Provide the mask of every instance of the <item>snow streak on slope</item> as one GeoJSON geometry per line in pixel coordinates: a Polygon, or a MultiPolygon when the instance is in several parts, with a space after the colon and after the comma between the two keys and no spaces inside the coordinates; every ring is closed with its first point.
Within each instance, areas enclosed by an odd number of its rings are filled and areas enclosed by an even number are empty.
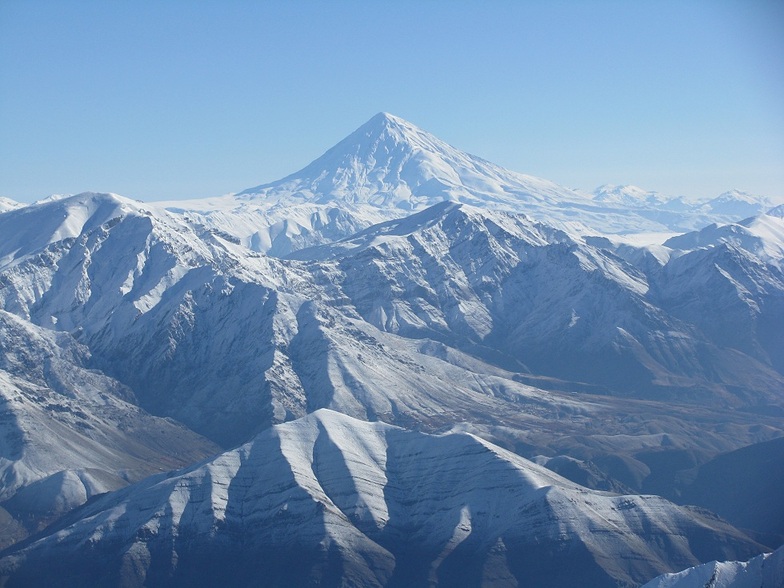
{"type": "Polygon", "coordinates": [[[63,587],[107,578],[124,585],[186,585],[220,580],[223,585],[301,585],[308,582],[370,586],[407,586],[438,582],[444,585],[573,585],[610,586],[639,583],[659,572],[699,562],[700,558],[752,554],[759,547],[713,516],[649,496],[618,496],[587,490],[509,452],[467,434],[430,436],[376,423],[362,422],[322,409],[300,420],[275,427],[248,443],[210,461],[169,476],[158,476],[88,504],[57,530],[7,555],[0,563],[0,574],[17,582],[45,582],[55,577],[63,587]]]}

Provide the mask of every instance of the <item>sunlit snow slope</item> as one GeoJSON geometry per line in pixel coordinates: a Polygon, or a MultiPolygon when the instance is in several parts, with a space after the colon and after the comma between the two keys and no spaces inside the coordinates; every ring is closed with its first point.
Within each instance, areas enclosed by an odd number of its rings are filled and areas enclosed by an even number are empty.
{"type": "Polygon", "coordinates": [[[643,588],[774,588],[784,586],[784,546],[772,553],[760,555],[748,561],[715,561],[691,568],[678,573],[665,574],[645,584],[643,588]]]}

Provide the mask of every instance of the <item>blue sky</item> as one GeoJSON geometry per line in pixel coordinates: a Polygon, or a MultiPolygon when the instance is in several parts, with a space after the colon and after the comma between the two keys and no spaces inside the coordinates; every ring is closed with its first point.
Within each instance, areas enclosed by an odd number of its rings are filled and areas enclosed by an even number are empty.
{"type": "Polygon", "coordinates": [[[547,178],[570,187],[592,189],[601,183],[629,183],[671,194],[710,197],[732,187],[784,200],[784,2],[780,0],[704,1],[395,1],[276,2],[212,1],[74,1],[0,0],[0,195],[27,202],[56,192],[109,191],[144,200],[215,196],[271,181],[299,169],[381,110],[406,118],[457,147],[517,171],[547,178]]]}

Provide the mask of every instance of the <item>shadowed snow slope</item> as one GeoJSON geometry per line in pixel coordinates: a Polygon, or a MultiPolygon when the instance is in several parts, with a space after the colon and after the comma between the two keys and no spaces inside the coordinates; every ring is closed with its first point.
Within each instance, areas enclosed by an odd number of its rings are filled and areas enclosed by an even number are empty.
{"type": "Polygon", "coordinates": [[[773,548],[784,543],[784,501],[781,496],[784,491],[784,437],[759,443],[720,455],[693,471],[682,473],[684,487],[678,499],[679,503],[699,505],[709,509],[739,528],[756,531],[755,539],[773,548]]]}
{"type": "Polygon", "coordinates": [[[126,387],[96,371],[84,368],[90,352],[65,333],[57,333],[37,327],[4,311],[0,311],[0,419],[0,505],[33,531],[95,495],[117,488],[162,470],[181,466],[215,452],[215,446],[190,431],[167,420],[149,415],[133,404],[133,395],[126,387]]]}
{"type": "Polygon", "coordinates": [[[580,585],[601,586],[635,585],[658,574],[712,558],[749,557],[760,548],[713,515],[673,504],[654,496],[620,496],[586,490],[518,456],[468,434],[431,436],[378,423],[362,422],[328,410],[320,410],[302,419],[273,427],[245,445],[179,473],[158,476],[92,501],[36,540],[21,545],[0,559],[0,572],[10,586],[55,582],[59,585],[189,585],[219,582],[223,585],[282,585],[423,586],[435,581],[446,586],[580,585]]]}

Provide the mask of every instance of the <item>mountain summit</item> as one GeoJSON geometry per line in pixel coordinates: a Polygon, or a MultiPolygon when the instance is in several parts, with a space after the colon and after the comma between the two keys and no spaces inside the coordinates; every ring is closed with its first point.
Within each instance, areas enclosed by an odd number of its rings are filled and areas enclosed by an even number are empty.
{"type": "Polygon", "coordinates": [[[337,201],[399,209],[403,211],[420,210],[444,200],[452,200],[475,205],[497,204],[516,207],[522,202],[554,203],[560,200],[584,200],[581,196],[551,182],[509,171],[480,158],[461,151],[403,119],[387,113],[379,113],[305,168],[281,180],[246,190],[238,195],[247,199],[309,201],[325,204],[337,201]]]}
{"type": "MultiPolygon", "coordinates": [[[[749,215],[738,216],[734,199],[718,202],[718,208],[666,197],[634,187],[605,186],[590,196],[543,179],[511,171],[458,149],[404,119],[383,112],[376,115],[309,165],[281,180],[247,189],[230,199],[242,209],[257,208],[276,223],[279,215],[269,213],[277,208],[285,211],[288,219],[293,207],[306,206],[309,215],[315,214],[313,207],[349,209],[352,216],[347,223],[354,229],[369,227],[368,215],[381,215],[387,219],[419,211],[443,201],[451,201],[474,206],[520,212],[569,232],[592,235],[656,232],[680,232],[698,229],[712,222],[732,222],[749,215]]],[[[313,222],[307,221],[290,233],[314,233],[313,222]]],[[[225,223],[219,229],[232,231],[225,223]]],[[[236,235],[243,241],[248,235],[236,235]]]]}

